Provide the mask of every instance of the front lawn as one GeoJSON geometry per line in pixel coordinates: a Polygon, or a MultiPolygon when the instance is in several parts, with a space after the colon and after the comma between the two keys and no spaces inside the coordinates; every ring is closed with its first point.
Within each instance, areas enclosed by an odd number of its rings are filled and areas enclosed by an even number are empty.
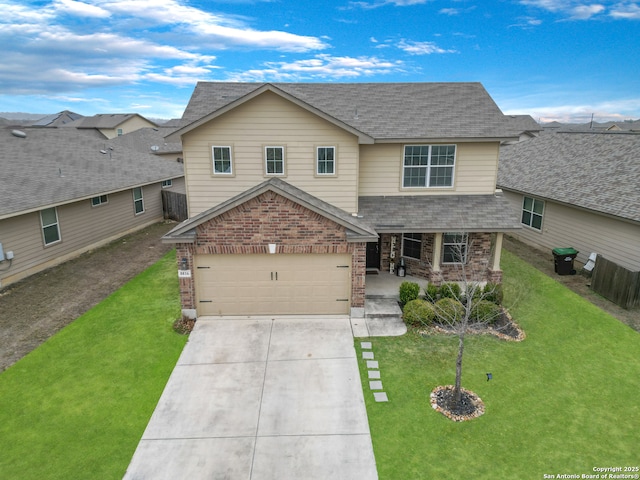
{"type": "MultiPolygon", "coordinates": [[[[509,253],[504,251],[505,305],[515,302],[511,309],[514,320],[525,330],[527,337],[522,343],[508,342],[488,336],[466,336],[462,386],[477,393],[485,403],[487,413],[471,421],[455,423],[433,410],[428,401],[433,387],[454,383],[457,338],[438,336],[423,337],[411,331],[402,337],[371,338],[375,358],[379,363],[383,385],[390,402],[376,404],[368,387],[366,362],[359,360],[380,480],[412,479],[495,479],[499,478],[536,479],[558,474],[595,474],[593,467],[636,466],[640,464],[638,452],[640,408],[638,397],[640,373],[640,335],[636,332],[509,253]],[[487,372],[492,372],[493,380],[487,381],[487,372]]],[[[361,338],[356,342],[359,358],[361,338]]]]}
{"type": "Polygon", "coordinates": [[[158,262],[0,375],[0,477],[10,479],[121,479],[125,471],[187,338],[173,332],[172,323],[180,314],[175,258],[175,253],[171,251],[158,262]]]}

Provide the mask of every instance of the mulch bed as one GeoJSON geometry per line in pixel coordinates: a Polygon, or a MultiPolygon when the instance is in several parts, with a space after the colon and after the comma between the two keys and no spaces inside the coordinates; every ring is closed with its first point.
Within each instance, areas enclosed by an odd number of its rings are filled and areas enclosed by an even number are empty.
{"type": "Polygon", "coordinates": [[[173,329],[178,333],[184,335],[189,335],[193,329],[195,324],[195,319],[191,319],[183,317],[176,320],[173,325],[173,329]]]}
{"type": "Polygon", "coordinates": [[[430,399],[432,408],[455,422],[467,421],[485,414],[485,409],[483,401],[474,393],[461,387],[461,403],[453,409],[449,408],[454,395],[454,385],[438,386],[431,392],[430,399]]]}

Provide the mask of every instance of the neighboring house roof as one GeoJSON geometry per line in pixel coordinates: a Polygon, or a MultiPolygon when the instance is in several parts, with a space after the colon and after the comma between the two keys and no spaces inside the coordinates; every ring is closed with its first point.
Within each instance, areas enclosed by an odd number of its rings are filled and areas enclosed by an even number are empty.
{"type": "Polygon", "coordinates": [[[170,162],[150,154],[137,152],[105,139],[97,132],[89,132],[63,128],[21,128],[27,138],[15,137],[10,129],[0,129],[0,163],[2,170],[0,177],[0,218],[5,218],[51,206],[180,177],[184,176],[182,164],[170,162]]]}
{"type": "Polygon", "coordinates": [[[359,197],[359,217],[374,228],[379,233],[413,232],[418,233],[467,231],[472,232],[495,232],[517,230],[521,229],[519,218],[505,198],[500,195],[469,195],[417,196],[367,196],[359,197]]]}
{"type": "Polygon", "coordinates": [[[181,243],[195,240],[195,228],[200,225],[264,193],[270,191],[282,196],[343,226],[348,229],[347,240],[360,242],[377,241],[378,235],[369,225],[358,218],[348,214],[344,211],[278,178],[271,178],[234,197],[181,223],[163,237],[164,241],[181,243]]]}
{"type": "Polygon", "coordinates": [[[33,123],[31,126],[38,127],[57,127],[86,118],[82,115],[66,110],[63,111],[44,117],[33,123]]]}
{"type": "Polygon", "coordinates": [[[85,117],[71,124],[66,124],[66,126],[70,126],[82,129],[114,129],[126,121],[134,117],[138,117],[148,122],[153,125],[155,125],[155,123],[147,119],[136,113],[132,113],[130,114],[99,114],[89,117],[85,117]]]}
{"type": "Polygon", "coordinates": [[[160,154],[167,153],[182,153],[182,146],[180,142],[166,142],[164,138],[177,129],[174,127],[168,127],[160,126],[152,128],[142,128],[137,130],[112,139],[112,142],[117,145],[121,145],[139,152],[160,154]]]}
{"type": "Polygon", "coordinates": [[[182,118],[182,128],[175,133],[183,134],[263,92],[268,90],[287,98],[335,123],[371,139],[370,144],[374,141],[431,140],[470,140],[503,139],[517,137],[520,132],[516,121],[504,115],[480,83],[241,83],[221,83],[199,82],[196,87],[182,118]]]}
{"type": "Polygon", "coordinates": [[[538,137],[501,148],[497,183],[498,187],[630,220],[640,223],[640,135],[626,132],[587,133],[571,132],[545,132],[538,137]]]}

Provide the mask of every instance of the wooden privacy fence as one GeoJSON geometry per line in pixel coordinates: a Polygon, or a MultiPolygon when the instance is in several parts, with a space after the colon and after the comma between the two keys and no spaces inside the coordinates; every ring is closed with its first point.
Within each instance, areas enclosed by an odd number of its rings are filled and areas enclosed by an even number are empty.
{"type": "Polygon", "coordinates": [[[591,288],[597,293],[626,309],[640,305],[640,272],[633,272],[599,255],[598,254],[592,278],[591,288]]]}
{"type": "Polygon", "coordinates": [[[171,219],[180,222],[185,220],[188,218],[187,207],[187,199],[185,194],[173,192],[166,190],[161,191],[162,196],[163,210],[165,219],[171,219]]]}

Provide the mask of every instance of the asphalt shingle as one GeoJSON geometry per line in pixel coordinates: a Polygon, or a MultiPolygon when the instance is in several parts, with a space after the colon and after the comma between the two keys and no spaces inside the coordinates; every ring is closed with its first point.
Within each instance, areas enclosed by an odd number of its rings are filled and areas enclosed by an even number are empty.
{"type": "Polygon", "coordinates": [[[621,132],[596,133],[560,132],[555,133],[545,131],[538,137],[501,148],[498,178],[498,187],[523,193],[635,221],[640,223],[640,135],[621,132]]]}
{"type": "Polygon", "coordinates": [[[0,218],[8,217],[45,206],[70,202],[74,200],[184,176],[182,165],[153,155],[134,151],[105,139],[96,131],[81,131],[71,128],[22,128],[27,138],[20,138],[11,134],[12,128],[0,129],[0,163],[2,170],[0,177],[0,218]]]}
{"type": "MultiPolygon", "coordinates": [[[[273,83],[272,86],[340,121],[378,140],[456,138],[501,138],[517,136],[522,121],[504,115],[480,83],[273,83]]],[[[199,82],[196,87],[183,116],[181,126],[185,127],[263,87],[265,83],[225,83],[199,82]]]]}

